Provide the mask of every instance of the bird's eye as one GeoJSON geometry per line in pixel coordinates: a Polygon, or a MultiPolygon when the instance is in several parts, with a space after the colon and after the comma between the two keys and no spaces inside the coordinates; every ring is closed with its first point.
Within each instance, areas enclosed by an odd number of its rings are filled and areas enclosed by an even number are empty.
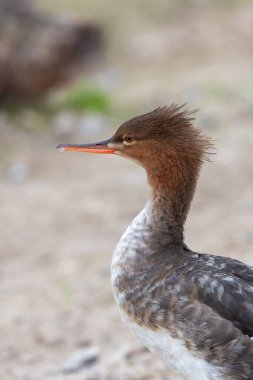
{"type": "Polygon", "coordinates": [[[123,138],[123,142],[125,145],[129,145],[133,144],[136,140],[134,136],[132,135],[125,135],[123,138]]]}

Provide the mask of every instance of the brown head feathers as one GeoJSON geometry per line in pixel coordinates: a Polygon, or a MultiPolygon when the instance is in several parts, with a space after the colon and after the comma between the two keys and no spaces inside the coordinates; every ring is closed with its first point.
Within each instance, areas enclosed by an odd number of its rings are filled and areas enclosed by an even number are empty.
{"type": "MultiPolygon", "coordinates": [[[[133,118],[122,124],[112,138],[112,142],[121,142],[128,136],[130,136],[131,140],[141,144],[147,142],[146,146],[150,153],[151,147],[156,148],[156,154],[162,149],[166,149],[170,151],[170,154],[175,154],[181,157],[185,157],[196,160],[201,162],[208,158],[212,145],[209,138],[208,138],[202,134],[201,130],[193,127],[192,122],[194,119],[193,114],[197,111],[188,111],[183,109],[184,105],[180,106],[173,104],[170,106],[159,107],[148,113],[133,118]]],[[[138,149],[137,144],[134,150],[138,149]]]]}
{"type": "Polygon", "coordinates": [[[146,169],[149,184],[152,189],[152,194],[153,198],[163,195],[170,203],[170,209],[173,214],[180,221],[185,220],[195,188],[202,162],[207,159],[209,151],[212,145],[209,139],[198,129],[192,126],[192,122],[194,119],[191,112],[184,110],[182,106],[177,106],[173,104],[168,107],[160,107],[148,113],[131,119],[121,125],[111,140],[111,144],[118,146],[118,154],[134,160],[146,169]]]}

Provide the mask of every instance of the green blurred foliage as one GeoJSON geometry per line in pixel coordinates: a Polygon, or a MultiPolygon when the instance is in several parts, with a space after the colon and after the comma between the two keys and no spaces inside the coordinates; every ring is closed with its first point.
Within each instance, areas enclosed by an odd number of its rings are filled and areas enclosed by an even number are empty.
{"type": "Polygon", "coordinates": [[[67,92],[63,98],[56,107],[58,108],[72,109],[76,111],[81,112],[86,110],[91,111],[102,113],[107,113],[109,110],[109,95],[97,89],[93,88],[89,88],[81,87],[82,88],[77,88],[69,92],[67,92]]]}
{"type": "Polygon", "coordinates": [[[49,118],[65,109],[72,110],[78,113],[91,112],[105,114],[109,113],[111,106],[110,96],[105,92],[93,87],[80,86],[78,87],[73,87],[68,89],[64,89],[61,93],[55,94],[33,104],[29,104],[29,106],[24,105],[6,104],[3,110],[6,116],[13,121],[22,120],[24,115],[28,112],[33,112],[43,118],[49,118]]]}

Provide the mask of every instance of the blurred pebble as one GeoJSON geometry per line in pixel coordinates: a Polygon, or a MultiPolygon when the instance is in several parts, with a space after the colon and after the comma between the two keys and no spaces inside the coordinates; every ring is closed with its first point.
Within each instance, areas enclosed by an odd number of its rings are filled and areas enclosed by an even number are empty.
{"type": "MultiPolygon", "coordinates": [[[[244,109],[241,113],[240,118],[242,115],[245,121],[247,120],[251,122],[253,117],[253,105],[252,101],[249,101],[249,104],[245,104],[246,102],[243,104],[244,108],[244,109]]],[[[241,125],[240,126],[241,128],[241,125]]]]}
{"type": "Polygon", "coordinates": [[[6,175],[8,180],[15,183],[19,183],[23,182],[29,178],[31,174],[31,171],[29,167],[26,163],[22,162],[16,162],[9,167],[6,175]]]}
{"type": "Polygon", "coordinates": [[[145,60],[153,59],[155,55],[157,59],[163,57],[170,50],[170,46],[168,46],[168,41],[167,36],[160,33],[155,33],[149,32],[151,33],[147,33],[136,35],[130,40],[127,46],[127,52],[130,56],[138,58],[145,60]]]}
{"type": "Polygon", "coordinates": [[[76,113],[69,111],[61,111],[55,118],[53,124],[54,131],[58,134],[68,134],[74,131],[78,124],[78,116],[76,113]]]}
{"type": "Polygon", "coordinates": [[[61,369],[62,374],[67,374],[76,373],[81,371],[85,368],[88,368],[98,362],[99,358],[98,351],[94,348],[88,348],[90,349],[76,351],[66,360],[61,369]]]}
{"type": "Polygon", "coordinates": [[[249,212],[253,211],[253,200],[250,196],[245,195],[239,199],[237,203],[238,203],[239,209],[243,211],[244,212],[249,212]]]}
{"type": "Polygon", "coordinates": [[[134,344],[124,342],[125,343],[118,345],[117,349],[114,354],[113,359],[118,362],[121,362],[125,357],[125,359],[129,359],[130,358],[132,354],[136,353],[136,347],[132,345],[134,344]]]}
{"type": "Polygon", "coordinates": [[[246,233],[245,235],[244,233],[245,241],[245,242],[249,244],[253,244],[253,234],[251,233],[246,233]]]}
{"type": "Polygon", "coordinates": [[[213,114],[212,114],[203,113],[198,115],[198,124],[199,124],[201,128],[208,130],[208,129],[212,129],[218,126],[219,122],[217,117],[213,114]]]}
{"type": "Polygon", "coordinates": [[[184,102],[189,103],[199,103],[202,101],[203,97],[203,92],[200,88],[194,87],[190,87],[192,88],[187,88],[183,93],[182,97],[184,102]]]}
{"type": "Polygon", "coordinates": [[[44,324],[39,325],[34,333],[35,336],[38,343],[43,345],[46,346],[54,346],[61,345],[63,341],[63,332],[61,328],[58,325],[54,324],[50,324],[45,322],[44,324]]]}
{"type": "Polygon", "coordinates": [[[98,133],[107,125],[106,120],[104,116],[98,114],[94,114],[90,113],[91,114],[87,114],[82,117],[79,123],[79,132],[81,136],[85,136],[94,135],[94,133],[98,133]]]}
{"type": "Polygon", "coordinates": [[[24,352],[21,356],[20,358],[23,364],[24,363],[30,365],[36,362],[36,360],[40,360],[39,359],[35,354],[34,352],[24,352]]]}
{"type": "Polygon", "coordinates": [[[96,76],[97,81],[99,85],[103,89],[107,91],[109,90],[110,91],[118,87],[121,83],[123,79],[123,72],[118,70],[119,69],[106,69],[106,70],[99,72],[96,76]]]}

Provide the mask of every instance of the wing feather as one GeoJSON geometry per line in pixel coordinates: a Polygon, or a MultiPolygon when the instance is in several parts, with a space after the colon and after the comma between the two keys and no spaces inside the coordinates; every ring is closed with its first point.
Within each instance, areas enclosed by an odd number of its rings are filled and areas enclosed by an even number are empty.
{"type": "Polygon", "coordinates": [[[221,316],[230,321],[246,335],[253,337],[253,268],[239,261],[224,257],[198,254],[198,265],[194,266],[194,269],[187,273],[188,280],[195,284],[198,290],[198,294],[200,301],[209,306],[221,316]]]}

